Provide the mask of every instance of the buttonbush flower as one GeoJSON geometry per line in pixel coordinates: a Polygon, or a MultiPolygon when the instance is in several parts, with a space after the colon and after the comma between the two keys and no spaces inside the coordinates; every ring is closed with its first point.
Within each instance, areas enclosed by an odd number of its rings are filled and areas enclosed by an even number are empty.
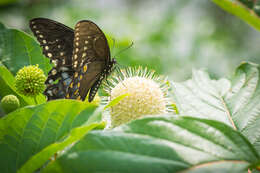
{"type": "Polygon", "coordinates": [[[17,72],[15,79],[15,86],[18,92],[23,95],[31,97],[34,97],[41,93],[45,90],[45,82],[46,78],[43,71],[37,66],[39,65],[31,65],[24,67],[17,72]]]}
{"type": "Polygon", "coordinates": [[[1,106],[5,113],[9,113],[15,110],[20,107],[20,103],[18,98],[14,95],[6,95],[6,96],[2,98],[1,102],[1,106]]]}
{"type": "Polygon", "coordinates": [[[146,115],[151,115],[160,114],[168,112],[169,108],[167,93],[168,89],[168,84],[167,80],[163,77],[154,75],[154,71],[149,70],[146,68],[129,68],[119,71],[119,74],[112,75],[110,79],[105,84],[105,90],[109,95],[108,99],[110,101],[123,95],[127,95],[121,100],[110,108],[111,122],[112,127],[118,126],[122,124],[146,115]]]}

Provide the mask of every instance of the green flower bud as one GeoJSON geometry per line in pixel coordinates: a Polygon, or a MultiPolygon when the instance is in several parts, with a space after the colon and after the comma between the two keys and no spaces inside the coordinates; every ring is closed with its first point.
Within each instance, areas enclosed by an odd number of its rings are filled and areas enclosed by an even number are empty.
{"type": "Polygon", "coordinates": [[[1,106],[5,113],[9,113],[17,109],[18,107],[19,109],[20,104],[19,99],[14,95],[8,95],[4,97],[3,97],[1,101],[1,106]]]}
{"type": "Polygon", "coordinates": [[[168,102],[166,96],[168,89],[165,78],[160,77],[156,77],[153,72],[141,68],[135,69],[130,68],[125,71],[121,71],[120,77],[115,77],[115,79],[109,83],[114,83],[114,86],[110,86],[109,92],[111,101],[121,95],[127,94],[128,96],[124,97],[119,103],[111,107],[110,111],[111,119],[111,123],[113,127],[115,127],[128,122],[147,115],[152,115],[166,113],[168,108],[167,109],[168,102]]]}
{"type": "Polygon", "coordinates": [[[26,96],[34,97],[41,93],[45,90],[45,82],[46,78],[43,71],[39,68],[38,69],[38,65],[29,65],[31,66],[22,67],[24,68],[20,69],[16,75],[15,80],[15,86],[18,92],[26,96]]]}

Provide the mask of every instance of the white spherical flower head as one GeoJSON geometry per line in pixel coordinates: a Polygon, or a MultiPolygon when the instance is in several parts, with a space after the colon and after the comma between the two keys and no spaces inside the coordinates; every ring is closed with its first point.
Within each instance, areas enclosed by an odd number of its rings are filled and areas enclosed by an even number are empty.
{"type": "Polygon", "coordinates": [[[127,95],[110,109],[111,119],[111,123],[113,127],[115,127],[128,122],[132,120],[136,119],[145,115],[152,115],[166,113],[167,111],[167,103],[166,94],[167,88],[165,84],[167,81],[160,77],[155,77],[154,72],[149,71],[146,69],[139,68],[137,69],[131,69],[119,72],[121,77],[114,77],[113,83],[113,87],[110,86],[110,90],[109,92],[110,96],[110,100],[114,100],[116,98],[123,95],[127,95]]]}

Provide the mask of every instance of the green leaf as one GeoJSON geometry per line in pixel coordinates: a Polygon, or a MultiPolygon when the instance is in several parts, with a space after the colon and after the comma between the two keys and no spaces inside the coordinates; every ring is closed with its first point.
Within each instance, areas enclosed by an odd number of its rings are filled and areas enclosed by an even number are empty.
{"type": "Polygon", "coordinates": [[[255,163],[259,158],[258,154],[250,143],[239,132],[234,130],[230,127],[222,123],[217,121],[187,117],[158,116],[156,117],[148,117],[134,121],[129,124],[110,131],[93,131],[89,133],[69,150],[62,155],[54,162],[48,165],[43,172],[62,172],[66,173],[71,172],[116,172],[121,173],[139,172],[172,173],[182,171],[194,171],[197,169],[201,169],[213,171],[217,166],[221,166],[218,170],[224,171],[233,168],[238,172],[245,171],[247,167],[251,163],[255,163]]]}
{"type": "Polygon", "coordinates": [[[192,116],[200,118],[206,118],[214,120],[218,120],[223,122],[232,126],[232,122],[230,120],[230,113],[224,100],[224,95],[230,90],[231,84],[229,80],[225,79],[215,80],[211,80],[207,73],[201,70],[194,70],[193,73],[192,78],[184,82],[176,83],[178,82],[172,84],[173,88],[173,92],[174,100],[178,108],[179,114],[192,116]]]}
{"type": "Polygon", "coordinates": [[[225,10],[234,15],[240,18],[256,29],[259,30],[260,30],[260,19],[258,15],[256,14],[259,14],[259,8],[258,4],[251,4],[256,2],[244,3],[242,3],[238,1],[234,0],[212,0],[213,2],[225,10]]]}
{"type": "Polygon", "coordinates": [[[62,149],[69,144],[79,139],[81,135],[85,134],[89,130],[96,126],[87,123],[88,119],[93,113],[96,107],[82,102],[71,100],[59,100],[55,101],[51,101],[40,105],[27,107],[20,109],[9,114],[0,120],[0,169],[3,173],[7,172],[10,173],[15,172],[25,164],[29,160],[30,160],[23,168],[21,171],[28,170],[30,172],[37,168],[47,161],[46,159],[58,150],[62,149]],[[84,125],[86,122],[87,124],[81,128],[73,130],[71,129],[84,125]],[[63,138],[69,134],[71,135],[67,138],[63,138]],[[37,154],[37,158],[33,156],[37,154]],[[63,142],[62,139],[66,139],[63,142]]]}
{"type": "Polygon", "coordinates": [[[35,155],[22,166],[21,169],[19,169],[18,173],[28,173],[33,172],[39,168],[52,156],[58,151],[60,151],[64,149],[68,146],[81,139],[86,133],[95,128],[98,128],[99,126],[103,126],[103,124],[95,123],[91,123],[93,124],[81,126],[77,128],[72,129],[70,134],[66,139],[61,142],[56,142],[52,144],[45,148],[41,151],[35,155]]]}
{"type": "Polygon", "coordinates": [[[121,100],[125,98],[125,97],[131,95],[128,93],[124,94],[123,94],[110,101],[104,108],[104,110],[110,107],[117,105],[121,100]]]}
{"type": "MultiPolygon", "coordinates": [[[[21,104],[21,107],[28,105],[32,105],[35,104],[34,99],[32,98],[21,95],[18,93],[17,92],[14,86],[15,84],[15,79],[14,77],[6,67],[0,63],[0,98],[1,98],[7,95],[12,94],[17,96],[21,104]]],[[[43,94],[39,94],[36,99],[38,103],[42,103],[46,102],[45,96],[43,94]]]]}
{"type": "Polygon", "coordinates": [[[180,114],[221,121],[229,125],[243,133],[257,149],[260,153],[260,132],[259,128],[260,118],[260,86],[259,69],[258,65],[244,62],[238,67],[234,76],[231,82],[228,79],[212,80],[205,71],[197,70],[193,71],[193,75],[192,79],[179,83],[173,83],[173,95],[180,114]]]}
{"type": "Polygon", "coordinates": [[[51,67],[50,62],[49,64],[49,59],[43,56],[41,48],[37,42],[32,37],[25,33],[21,31],[14,29],[10,29],[6,28],[3,24],[0,23],[0,62],[2,62],[14,75],[21,68],[28,65],[39,64],[39,67],[44,70],[45,74],[47,74],[51,67]]]}
{"type": "Polygon", "coordinates": [[[259,66],[255,64],[249,63],[242,63],[237,69],[235,74],[232,80],[232,87],[225,97],[231,116],[238,130],[242,132],[256,148],[260,154],[260,130],[259,126],[260,122],[260,79],[259,66]]]}

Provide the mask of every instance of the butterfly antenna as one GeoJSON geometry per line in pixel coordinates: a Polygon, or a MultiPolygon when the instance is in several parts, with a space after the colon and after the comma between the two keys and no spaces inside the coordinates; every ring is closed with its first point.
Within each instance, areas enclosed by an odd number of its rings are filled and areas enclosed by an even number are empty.
{"type": "Polygon", "coordinates": [[[112,53],[115,47],[116,41],[113,37],[112,39],[113,43],[112,49],[112,53]]]}
{"type": "Polygon", "coordinates": [[[134,43],[132,41],[131,44],[125,48],[121,50],[117,53],[116,52],[115,57],[119,54],[132,47],[134,43]]]}

